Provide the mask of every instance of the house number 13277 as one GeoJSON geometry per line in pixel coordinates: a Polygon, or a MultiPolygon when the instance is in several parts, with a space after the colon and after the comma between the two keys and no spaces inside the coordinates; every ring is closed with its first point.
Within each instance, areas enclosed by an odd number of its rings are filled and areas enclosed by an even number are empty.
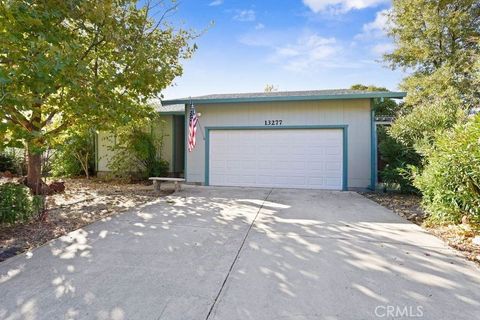
{"type": "Polygon", "coordinates": [[[265,120],[265,125],[268,126],[275,126],[282,125],[283,120],[265,120]]]}

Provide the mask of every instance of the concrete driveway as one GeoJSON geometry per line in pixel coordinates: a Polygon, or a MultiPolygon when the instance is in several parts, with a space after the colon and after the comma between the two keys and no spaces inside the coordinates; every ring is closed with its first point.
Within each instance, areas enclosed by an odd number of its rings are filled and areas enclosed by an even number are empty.
{"type": "Polygon", "coordinates": [[[0,263],[0,319],[280,319],[469,319],[478,319],[480,315],[480,272],[476,266],[459,257],[439,240],[388,210],[355,193],[299,190],[187,187],[184,191],[74,232],[36,250],[30,255],[21,255],[0,263]]]}

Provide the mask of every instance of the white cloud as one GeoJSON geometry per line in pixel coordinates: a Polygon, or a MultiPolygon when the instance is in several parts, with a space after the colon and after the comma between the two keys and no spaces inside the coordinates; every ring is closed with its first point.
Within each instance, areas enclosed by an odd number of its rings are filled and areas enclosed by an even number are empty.
{"type": "Polygon", "coordinates": [[[344,13],[355,9],[364,9],[370,7],[374,7],[378,5],[390,1],[388,0],[303,0],[303,3],[308,7],[314,12],[317,13],[325,11],[329,11],[340,12],[344,13]]]}
{"type": "Polygon", "coordinates": [[[386,29],[388,22],[387,14],[390,13],[388,9],[377,12],[374,21],[368,23],[363,25],[362,32],[354,37],[357,39],[364,39],[368,40],[369,39],[385,37],[386,35],[386,29]]]}
{"type": "Polygon", "coordinates": [[[394,50],[394,46],[393,43],[381,43],[374,45],[371,49],[372,53],[378,56],[381,56],[394,50]]]}
{"type": "Polygon", "coordinates": [[[223,0],[213,0],[215,1],[210,2],[209,6],[219,6],[219,5],[223,4],[223,0]]]}
{"type": "Polygon", "coordinates": [[[336,58],[341,50],[335,38],[328,38],[322,37],[316,34],[309,34],[298,39],[296,43],[279,46],[274,48],[274,52],[270,57],[269,61],[283,65],[284,68],[288,70],[299,72],[307,71],[320,66],[327,67],[337,65],[336,58]]]}
{"type": "Polygon", "coordinates": [[[235,16],[232,18],[235,20],[245,22],[250,21],[254,21],[256,18],[256,14],[254,10],[248,9],[250,10],[237,10],[235,16]]]}
{"type": "Polygon", "coordinates": [[[265,25],[261,23],[258,23],[255,27],[256,30],[261,30],[265,28],[265,25]]]}

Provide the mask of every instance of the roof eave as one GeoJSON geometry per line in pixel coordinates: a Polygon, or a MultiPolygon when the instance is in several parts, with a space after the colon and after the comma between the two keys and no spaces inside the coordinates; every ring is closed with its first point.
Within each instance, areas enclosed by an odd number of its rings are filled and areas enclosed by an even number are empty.
{"type": "Polygon", "coordinates": [[[196,104],[207,104],[230,103],[243,103],[266,102],[289,101],[307,101],[330,100],[364,99],[381,98],[385,98],[400,99],[406,97],[406,92],[372,92],[367,94],[345,94],[329,95],[307,96],[290,96],[256,97],[234,98],[223,98],[201,99],[201,98],[166,100],[162,101],[162,105],[185,104],[193,103],[196,104]]]}

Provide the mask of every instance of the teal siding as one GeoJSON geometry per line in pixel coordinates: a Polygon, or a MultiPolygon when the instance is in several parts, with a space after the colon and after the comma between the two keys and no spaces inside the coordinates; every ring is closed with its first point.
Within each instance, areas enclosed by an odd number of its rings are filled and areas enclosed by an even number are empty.
{"type": "Polygon", "coordinates": [[[371,179],[370,186],[369,186],[371,190],[375,190],[376,189],[377,181],[377,137],[375,119],[375,112],[373,106],[373,99],[371,99],[371,107],[370,118],[371,130],[370,128],[371,134],[371,139],[370,143],[371,151],[371,179]]]}

